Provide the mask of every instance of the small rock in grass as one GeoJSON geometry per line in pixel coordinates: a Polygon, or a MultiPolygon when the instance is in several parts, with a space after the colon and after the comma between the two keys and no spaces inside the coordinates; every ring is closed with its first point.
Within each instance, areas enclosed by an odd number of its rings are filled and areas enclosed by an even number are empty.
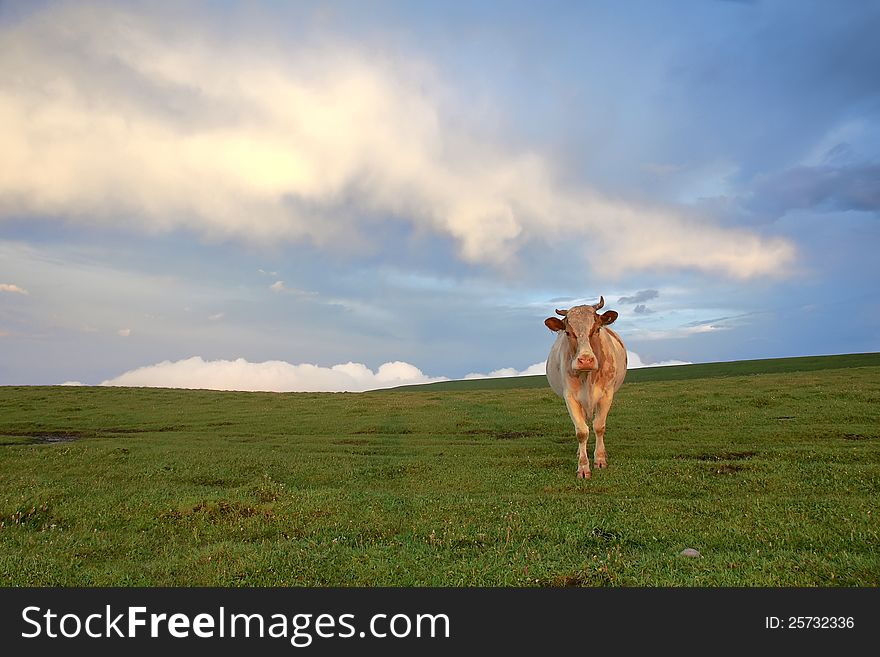
{"type": "Polygon", "coordinates": [[[691,557],[699,557],[701,556],[699,551],[693,548],[686,548],[680,552],[680,556],[691,557]]]}

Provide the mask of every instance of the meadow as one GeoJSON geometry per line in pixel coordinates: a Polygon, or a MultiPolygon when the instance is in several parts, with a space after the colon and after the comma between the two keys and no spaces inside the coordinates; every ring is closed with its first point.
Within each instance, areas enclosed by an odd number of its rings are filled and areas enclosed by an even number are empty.
{"type": "Polygon", "coordinates": [[[16,586],[880,586],[880,353],[820,358],[686,366],[632,371],[617,396],[608,421],[609,466],[586,481],[575,479],[576,441],[565,407],[540,377],[490,382],[477,381],[362,393],[244,393],[189,390],[82,387],[0,387],[0,584],[16,586]],[[697,559],[679,555],[685,547],[700,551],[697,559]]]}

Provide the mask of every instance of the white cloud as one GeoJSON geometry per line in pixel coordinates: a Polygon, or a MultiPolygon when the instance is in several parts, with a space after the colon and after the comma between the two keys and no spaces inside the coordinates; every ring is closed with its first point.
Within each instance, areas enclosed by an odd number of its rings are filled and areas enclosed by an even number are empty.
{"type": "Polygon", "coordinates": [[[15,294],[28,295],[29,293],[25,290],[18,286],[13,284],[7,284],[3,283],[5,284],[0,284],[0,292],[15,293],[15,294]]]}
{"type": "Polygon", "coordinates": [[[297,288],[291,288],[286,285],[284,281],[278,280],[270,285],[269,289],[276,293],[290,295],[301,298],[317,297],[318,293],[314,291],[305,290],[297,288]]]}
{"type": "Polygon", "coordinates": [[[743,278],[784,272],[795,258],[792,244],[781,239],[764,239],[748,231],[723,228],[670,207],[643,205],[612,199],[584,185],[568,187],[558,183],[557,165],[544,154],[489,140],[481,126],[463,125],[468,99],[455,100],[454,89],[415,55],[368,51],[325,35],[318,48],[305,39],[293,51],[273,42],[237,41],[213,32],[208,18],[175,11],[174,20],[155,9],[138,12],[114,4],[70,3],[50,6],[0,28],[0,128],[0,217],[42,216],[116,227],[125,216],[131,229],[152,233],[185,228],[211,238],[235,238],[271,246],[281,241],[307,241],[321,248],[353,249],[370,242],[373,224],[383,216],[410,222],[419,230],[454,238],[463,260],[506,266],[528,242],[564,246],[589,238],[592,251],[614,249],[614,270],[690,268],[743,278]]]}
{"type": "Polygon", "coordinates": [[[129,328],[122,328],[117,331],[117,334],[122,337],[129,337],[131,334],[131,329],[129,328]]]}
{"type": "MultiPolygon", "coordinates": [[[[204,360],[200,356],[176,361],[166,361],[132,370],[100,383],[106,386],[185,388],[220,390],[288,392],[358,392],[406,385],[448,381],[448,377],[434,377],[426,375],[417,367],[409,363],[398,361],[384,363],[374,371],[363,364],[351,362],[325,367],[309,364],[293,364],[283,361],[250,362],[241,358],[234,360],[204,360]]],[[[545,362],[541,361],[521,370],[513,368],[501,368],[487,374],[471,373],[463,377],[468,380],[477,379],[540,375],[545,374],[545,362]]],[[[644,363],[637,353],[628,351],[629,368],[690,364],[684,361],[670,360],[653,363],[644,363]]],[[[77,381],[68,381],[61,385],[84,385],[77,381]]]]}
{"type": "Polygon", "coordinates": [[[670,360],[648,363],[643,362],[641,358],[637,353],[627,350],[628,369],[634,369],[646,367],[671,366],[676,365],[687,365],[692,363],[686,361],[674,360],[670,360]]]}
{"type": "Polygon", "coordinates": [[[448,380],[444,377],[429,377],[412,364],[398,361],[384,363],[374,372],[363,364],[350,362],[323,368],[312,364],[293,364],[283,361],[269,361],[253,363],[243,359],[205,361],[199,356],[173,362],[168,361],[132,370],[100,384],[110,386],[191,388],[222,390],[292,392],[303,391],[359,391],[448,380]]]}
{"type": "Polygon", "coordinates": [[[86,385],[79,381],[67,381],[59,385],[63,386],[82,386],[86,385]]]}
{"type": "Polygon", "coordinates": [[[640,340],[662,340],[687,338],[696,335],[731,330],[735,326],[730,323],[708,323],[704,324],[697,324],[666,329],[636,329],[629,331],[630,335],[636,337],[640,340]]]}
{"type": "Polygon", "coordinates": [[[684,333],[688,335],[712,332],[720,330],[725,330],[729,327],[723,326],[718,326],[711,324],[703,324],[699,325],[686,327],[683,329],[684,333]]]}
{"type": "Polygon", "coordinates": [[[469,373],[463,378],[468,379],[475,379],[494,378],[509,377],[539,375],[545,374],[546,368],[546,362],[542,361],[532,365],[521,371],[511,367],[503,368],[495,370],[487,374],[479,373],[469,373]]]}
{"type": "Polygon", "coordinates": [[[218,321],[222,319],[225,315],[225,313],[221,312],[214,314],[208,316],[208,320],[211,321],[218,321]]]}

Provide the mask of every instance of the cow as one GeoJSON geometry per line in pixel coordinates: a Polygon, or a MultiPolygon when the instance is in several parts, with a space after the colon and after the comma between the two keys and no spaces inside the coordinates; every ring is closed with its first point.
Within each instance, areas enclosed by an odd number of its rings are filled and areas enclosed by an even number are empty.
{"type": "Polygon", "coordinates": [[[592,422],[595,439],[594,464],[596,468],[607,468],[607,454],[604,442],[606,419],[612,403],[614,394],[622,385],[627,369],[627,354],[622,339],[609,327],[617,318],[619,314],[611,309],[599,315],[598,310],[605,305],[602,296],[596,305],[581,305],[555,312],[564,318],[550,317],[543,323],[558,335],[546,362],[546,374],[553,391],[564,400],[575,427],[578,444],[578,459],[577,478],[590,479],[591,473],[587,449],[589,434],[588,420],[592,422]]]}

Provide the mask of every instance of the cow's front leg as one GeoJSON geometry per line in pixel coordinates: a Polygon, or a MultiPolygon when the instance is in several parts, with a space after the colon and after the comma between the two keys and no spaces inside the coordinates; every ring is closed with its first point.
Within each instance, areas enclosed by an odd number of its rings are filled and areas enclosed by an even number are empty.
{"type": "Polygon", "coordinates": [[[581,404],[574,394],[570,392],[565,397],[566,404],[571,418],[575,426],[578,443],[578,460],[577,477],[587,479],[591,477],[590,467],[587,448],[589,435],[589,430],[586,419],[586,415],[581,404]]]}
{"type": "Polygon", "coordinates": [[[596,413],[593,419],[593,428],[595,435],[595,446],[594,461],[596,468],[607,468],[607,455],[605,447],[604,440],[607,416],[611,406],[612,399],[612,395],[606,394],[599,398],[596,407],[596,413]]]}

